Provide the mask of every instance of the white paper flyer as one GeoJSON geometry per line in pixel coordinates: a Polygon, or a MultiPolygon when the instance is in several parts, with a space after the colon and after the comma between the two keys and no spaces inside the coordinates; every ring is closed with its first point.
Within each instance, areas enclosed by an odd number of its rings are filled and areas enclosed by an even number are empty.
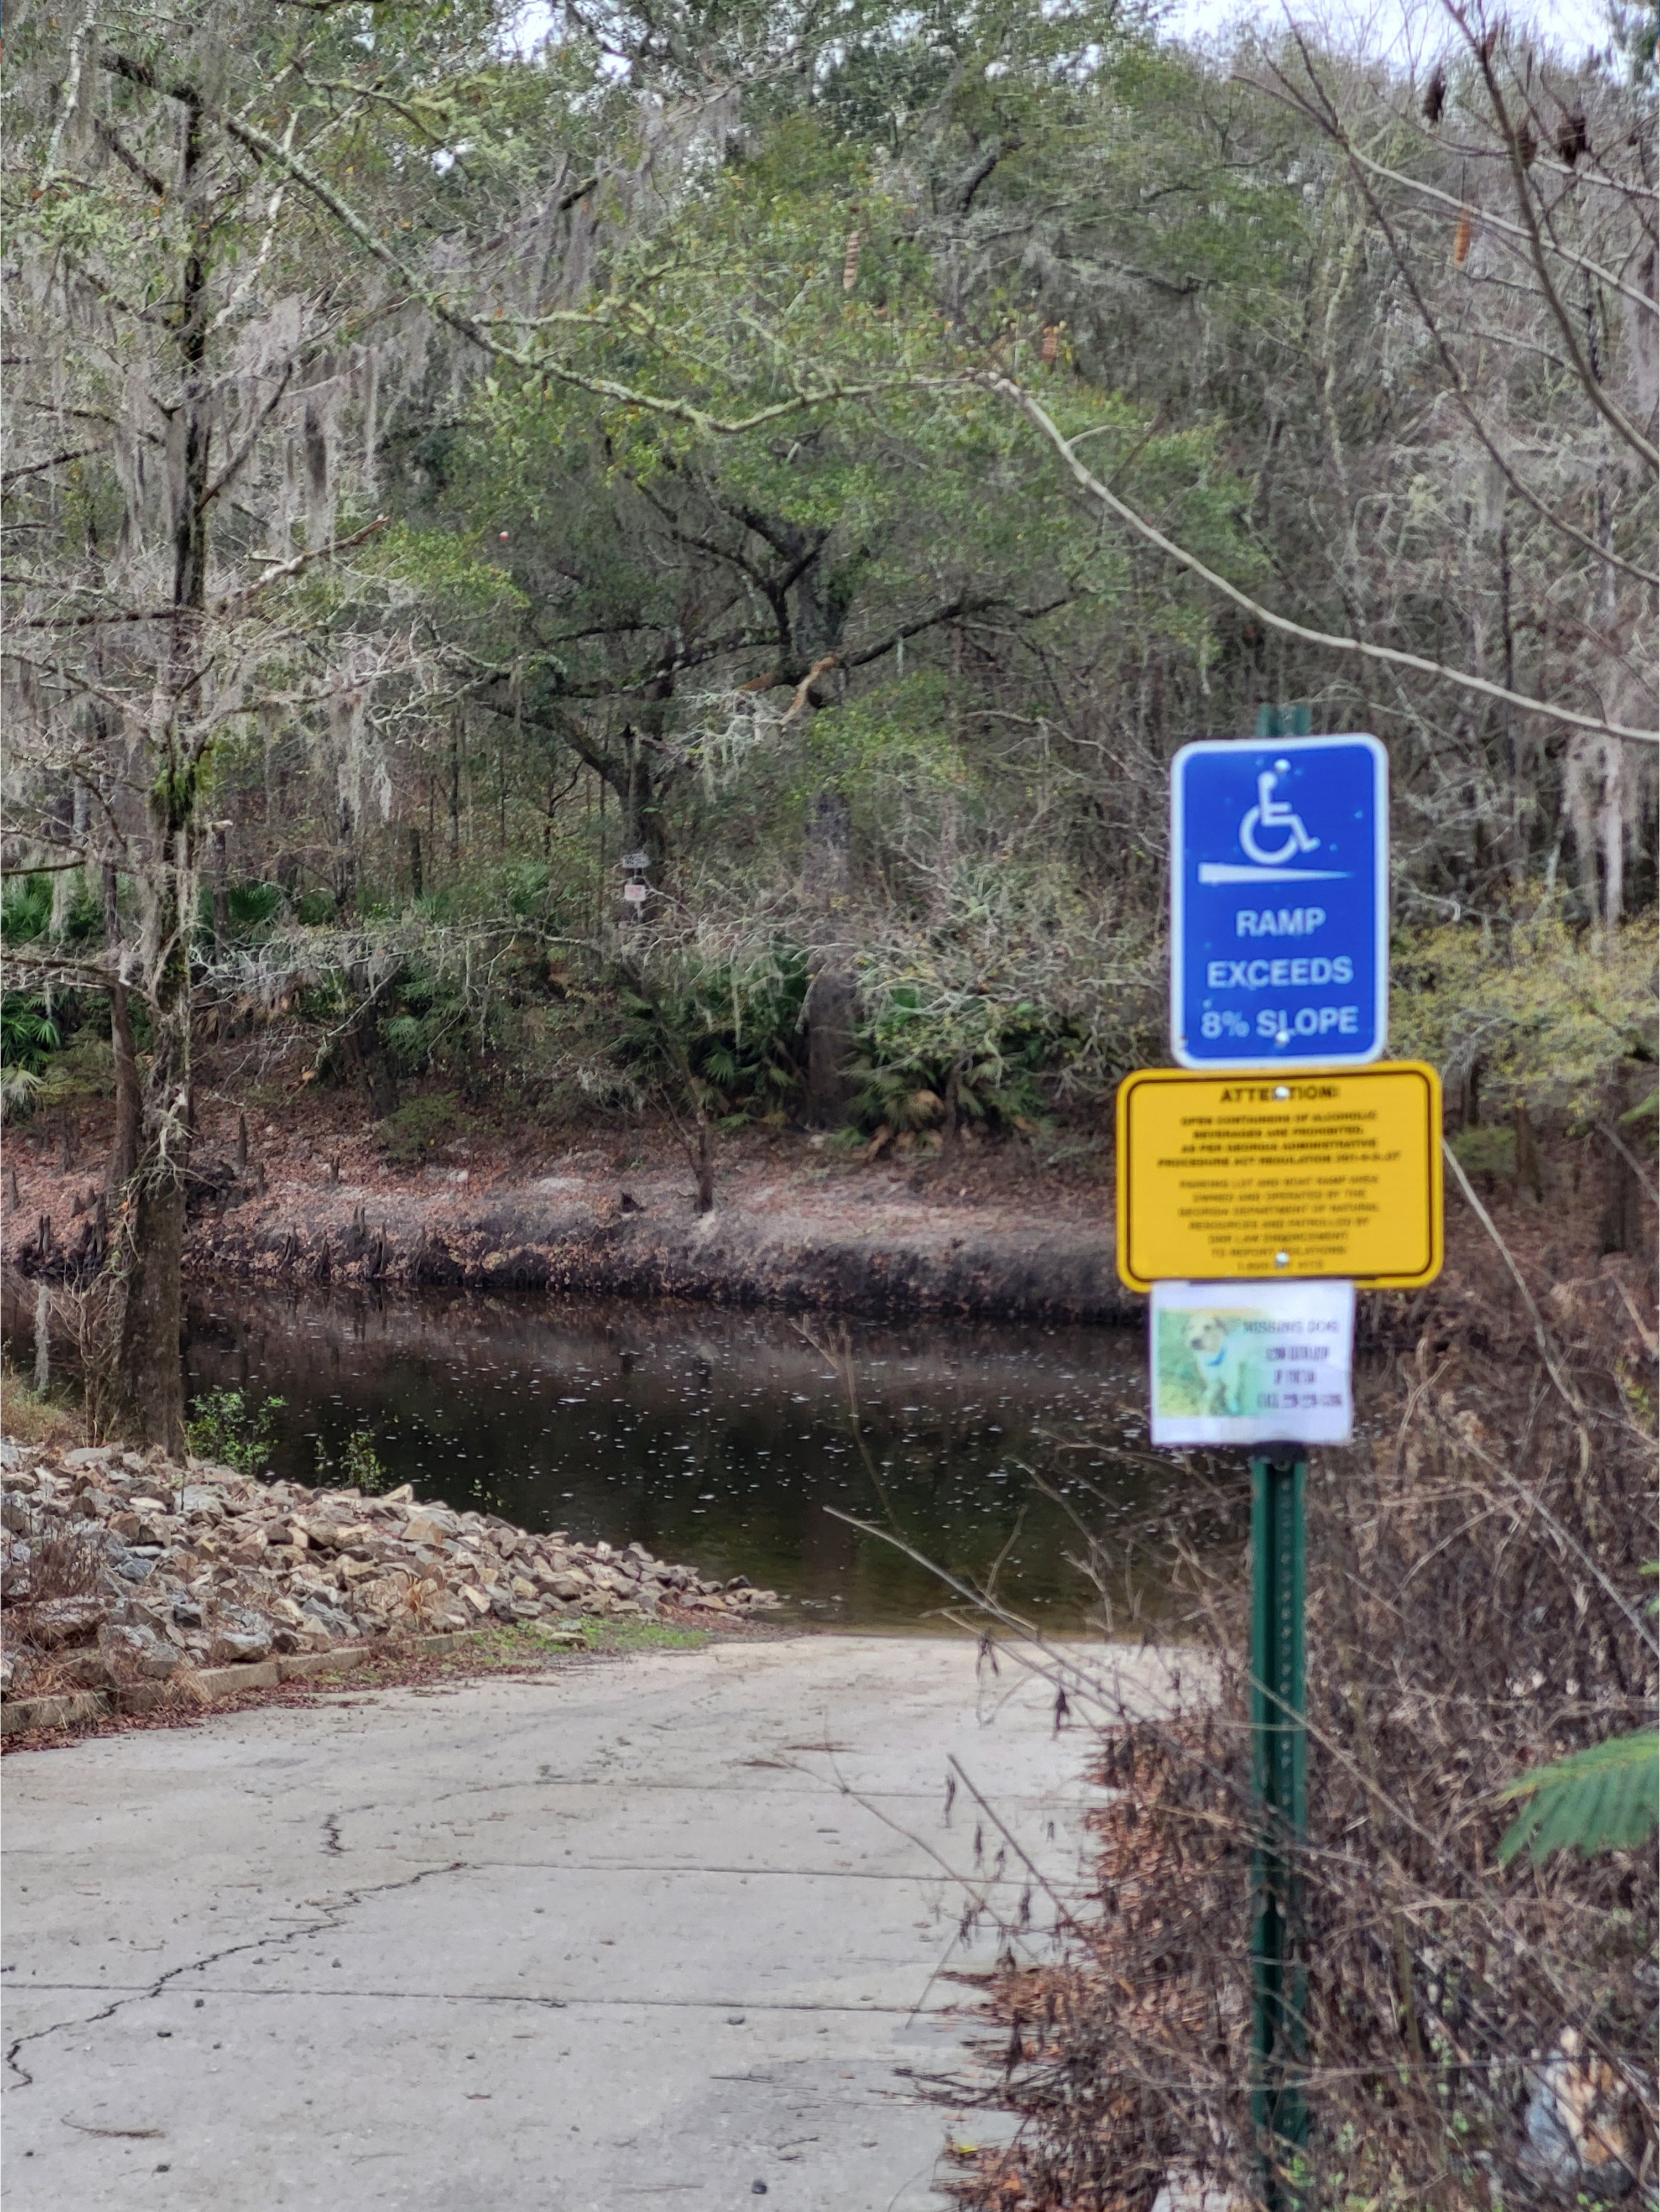
{"type": "Polygon", "coordinates": [[[1341,1443],[1349,1441],[1353,1419],[1351,1378],[1355,1292],[1350,1281],[1158,1282],[1152,1289],[1150,1338],[1152,1442],[1163,1446],[1251,1444],[1276,1441],[1341,1443]]]}

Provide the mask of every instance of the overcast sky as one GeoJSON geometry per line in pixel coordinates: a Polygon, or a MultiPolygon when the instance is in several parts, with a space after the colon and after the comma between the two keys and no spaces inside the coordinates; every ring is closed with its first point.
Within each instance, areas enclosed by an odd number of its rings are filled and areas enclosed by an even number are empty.
{"type": "MultiPolygon", "coordinates": [[[[1285,22],[1288,12],[1300,21],[1325,24],[1360,40],[1371,51],[1405,63],[1436,52],[1456,35],[1439,0],[1293,0],[1289,10],[1278,0],[1177,0],[1164,27],[1172,36],[1201,40],[1221,34],[1241,20],[1267,25],[1285,22]]],[[[1531,24],[1542,40],[1577,62],[1587,51],[1606,46],[1610,34],[1608,10],[1602,0],[1524,0],[1524,4],[1505,11],[1513,27],[1531,24]]]]}
{"type": "MultiPolygon", "coordinates": [[[[1402,63],[1414,62],[1446,46],[1456,35],[1441,0],[1176,0],[1163,25],[1168,34],[1186,40],[1220,39],[1237,22],[1281,23],[1289,13],[1300,21],[1329,26],[1346,44],[1362,42],[1368,50],[1402,63]]],[[[1559,48],[1568,60],[1579,61],[1587,51],[1607,45],[1610,33],[1606,0],[1524,0],[1504,12],[1514,28],[1530,25],[1543,42],[1559,48]]],[[[554,17],[553,0],[526,0],[510,38],[525,51],[549,34],[554,17]]],[[[1497,14],[1497,0],[1492,0],[1488,17],[1497,14]]]]}

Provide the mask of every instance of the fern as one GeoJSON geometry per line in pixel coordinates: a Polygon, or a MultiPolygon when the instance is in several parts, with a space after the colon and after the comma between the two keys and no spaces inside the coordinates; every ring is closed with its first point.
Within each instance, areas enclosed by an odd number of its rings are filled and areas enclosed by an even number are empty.
{"type": "Polygon", "coordinates": [[[1635,1848],[1644,1843],[1660,1823],[1660,1732],[1646,1731],[1608,1740],[1517,1778],[1499,1794],[1503,1799],[1528,1798],[1529,1802],[1499,1841],[1498,1858],[1505,1866],[1525,1848],[1537,1864],[1558,1849],[1576,1848],[1584,1855],[1603,1850],[1635,1848]]]}

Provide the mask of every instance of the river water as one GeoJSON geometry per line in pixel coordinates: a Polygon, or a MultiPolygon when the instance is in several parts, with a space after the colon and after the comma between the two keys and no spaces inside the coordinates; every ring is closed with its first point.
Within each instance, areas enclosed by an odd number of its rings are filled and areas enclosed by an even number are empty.
{"type": "Polygon", "coordinates": [[[1162,1610],[1162,1579],[1139,1534],[1185,1478],[1146,1449],[1144,1350],[1139,1331],[946,1322],[870,1323],[696,1307],[439,1293],[263,1292],[238,1285],[193,1290],[189,1316],[188,1392],[234,1387],[250,1401],[281,1397],[271,1464],[284,1477],[336,1481],[352,1432],[366,1433],[390,1483],[412,1482],[419,1497],[489,1508],[527,1528],[646,1547],[721,1578],[743,1574],[787,1599],[785,1619],[863,1628],[946,1627],[953,1593],[928,1566],[836,1514],[879,1525],[964,1584],[982,1587],[994,1568],[1003,1600],[1049,1632],[1129,1632],[1162,1610]],[[1083,1569],[1093,1536],[1104,1593],[1083,1569]]]}

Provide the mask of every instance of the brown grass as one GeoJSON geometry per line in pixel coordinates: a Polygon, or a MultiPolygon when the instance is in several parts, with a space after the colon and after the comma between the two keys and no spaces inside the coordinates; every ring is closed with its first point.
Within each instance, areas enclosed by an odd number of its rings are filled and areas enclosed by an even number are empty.
{"type": "Polygon", "coordinates": [[[0,1431],[9,1439],[31,1445],[70,1445],[84,1441],[83,1424],[79,1413],[36,1394],[32,1385],[7,1362],[0,1361],[0,1431]]]}
{"type": "MultiPolygon", "coordinates": [[[[1514,1809],[1499,1794],[1518,1772],[1573,1748],[1651,1723],[1658,1671],[1642,1568],[1654,1553],[1654,1443],[1626,1286],[1606,1273],[1553,1304],[1552,1374],[1531,1338],[1490,1358],[1426,1338],[1401,1365],[1389,1433],[1372,1448],[1315,1454],[1308,1511],[1309,1837],[1298,1857],[1308,1992],[1309,2182],[1304,2201],[1389,2212],[1476,2212],[1544,2202],[1524,2127],[1541,2062],[1574,2047],[1609,2192],[1653,2183],[1660,2127],[1655,2090],[1657,1885],[1653,1850],[1499,1868],[1495,1847],[1514,1809]]],[[[1012,2109],[1023,2123],[1014,2150],[983,2154],[957,2185],[964,2203],[1010,2212],[1146,2212],[1171,2174],[1211,2175],[1243,2205],[1263,2202],[1251,2111],[1250,1883],[1256,1823],[1250,1784],[1248,1644],[1240,1521],[1231,1571],[1188,1553],[1189,1632],[1215,1658],[1220,1692],[1151,1721],[1122,1713],[1100,1736],[1098,1778],[1120,1792],[1100,1818],[1094,1907],[1069,1934],[1061,1966],[1008,1966],[994,1984],[981,2101],[1012,2109]]],[[[1217,1510],[1242,1511],[1237,1485],[1217,1510]]]]}

